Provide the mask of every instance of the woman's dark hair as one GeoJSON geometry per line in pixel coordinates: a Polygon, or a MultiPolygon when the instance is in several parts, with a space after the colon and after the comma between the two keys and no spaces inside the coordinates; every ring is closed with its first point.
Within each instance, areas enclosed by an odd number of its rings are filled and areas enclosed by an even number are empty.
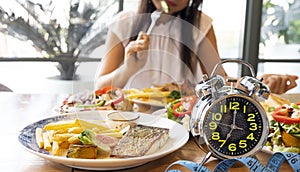
{"type": "MultiPolygon", "coordinates": [[[[186,22],[190,23],[195,26],[199,28],[200,28],[200,22],[199,24],[201,13],[201,12],[199,8],[202,6],[203,0],[190,0],[189,5],[181,11],[174,14],[173,15],[182,19],[182,25],[186,22]]],[[[185,27],[183,26],[181,31],[181,58],[184,63],[189,67],[191,71],[193,71],[191,63],[191,60],[193,56],[192,54],[193,54],[192,50],[188,47],[188,45],[193,39],[193,33],[190,29],[193,27],[185,27]]],[[[157,9],[156,8],[153,3],[152,0],[141,0],[138,11],[138,13],[149,13],[149,14],[155,11],[157,9]]],[[[137,28],[137,33],[141,30],[142,26],[142,22],[137,28]]],[[[136,37],[131,38],[131,40],[134,40],[138,37],[134,36],[136,37]]],[[[150,16],[148,16],[148,20],[150,20],[150,16]]]]}

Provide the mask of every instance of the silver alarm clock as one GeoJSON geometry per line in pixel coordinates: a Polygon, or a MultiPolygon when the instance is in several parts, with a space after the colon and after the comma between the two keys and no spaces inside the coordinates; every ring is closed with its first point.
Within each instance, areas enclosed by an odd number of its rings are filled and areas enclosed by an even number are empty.
{"type": "Polygon", "coordinates": [[[215,66],[212,73],[209,78],[207,75],[203,76],[203,80],[197,84],[195,88],[198,99],[193,108],[190,121],[190,127],[191,133],[199,147],[208,154],[206,156],[201,163],[203,163],[212,156],[221,159],[235,158],[239,157],[252,156],[262,149],[266,141],[269,130],[268,118],[265,111],[259,101],[261,99],[267,99],[270,93],[269,88],[261,81],[255,78],[255,74],[252,65],[246,62],[239,60],[223,60],[215,66]],[[238,79],[228,79],[227,82],[231,85],[227,85],[223,77],[215,74],[215,72],[220,65],[227,62],[232,62],[245,65],[250,69],[252,76],[245,76],[238,79]],[[237,87],[234,85],[239,85],[242,87],[237,87]]]}

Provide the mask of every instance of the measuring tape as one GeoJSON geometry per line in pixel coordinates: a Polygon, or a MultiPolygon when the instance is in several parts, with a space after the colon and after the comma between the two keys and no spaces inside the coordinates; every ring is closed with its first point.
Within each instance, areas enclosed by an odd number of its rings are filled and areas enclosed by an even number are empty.
{"type": "MultiPolygon", "coordinates": [[[[278,172],[280,168],[280,167],[285,160],[287,160],[290,165],[295,172],[300,172],[300,155],[296,153],[284,152],[276,152],[278,153],[274,153],[268,162],[266,166],[260,163],[257,159],[250,157],[244,157],[231,159],[227,159],[222,161],[215,167],[214,172],[224,172],[228,171],[231,166],[237,161],[242,163],[252,172],[278,172]]],[[[193,172],[211,172],[209,169],[197,163],[191,161],[183,160],[179,160],[169,165],[165,171],[166,172],[180,172],[180,170],[174,169],[169,170],[172,166],[176,165],[180,165],[185,167],[193,172]]]]}

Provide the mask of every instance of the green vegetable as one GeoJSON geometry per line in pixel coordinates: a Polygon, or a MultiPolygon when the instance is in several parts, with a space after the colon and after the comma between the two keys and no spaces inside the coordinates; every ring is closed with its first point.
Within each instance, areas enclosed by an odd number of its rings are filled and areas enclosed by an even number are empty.
{"type": "Polygon", "coordinates": [[[173,110],[173,106],[179,102],[181,101],[181,99],[177,99],[168,104],[166,108],[167,110],[167,118],[172,120],[175,121],[177,120],[177,117],[174,116],[173,110]]]}
{"type": "Polygon", "coordinates": [[[83,131],[82,131],[78,137],[81,143],[84,144],[93,144],[94,146],[94,141],[95,133],[93,131],[89,130],[85,130],[83,131]]]}
{"type": "Polygon", "coordinates": [[[88,104],[84,105],[80,104],[76,104],[75,107],[80,108],[94,108],[99,107],[104,105],[106,101],[102,100],[98,103],[96,104],[88,104]]]}
{"type": "Polygon", "coordinates": [[[299,108],[297,104],[295,103],[291,103],[291,107],[295,109],[299,110],[299,108]]]}
{"type": "Polygon", "coordinates": [[[173,90],[168,96],[168,98],[172,98],[177,99],[181,98],[181,93],[179,91],[173,90]]]}
{"type": "Polygon", "coordinates": [[[97,147],[97,155],[100,156],[105,157],[109,156],[110,152],[111,149],[110,149],[109,145],[104,144],[97,141],[95,138],[96,133],[94,131],[90,130],[83,130],[78,137],[81,143],[85,145],[89,144],[98,146],[97,147]]]}
{"type": "Polygon", "coordinates": [[[268,107],[268,110],[266,111],[271,112],[275,111],[275,107],[268,107]]]}
{"type": "Polygon", "coordinates": [[[172,110],[172,107],[176,104],[181,101],[181,99],[177,99],[173,101],[167,106],[170,107],[172,110]]]}

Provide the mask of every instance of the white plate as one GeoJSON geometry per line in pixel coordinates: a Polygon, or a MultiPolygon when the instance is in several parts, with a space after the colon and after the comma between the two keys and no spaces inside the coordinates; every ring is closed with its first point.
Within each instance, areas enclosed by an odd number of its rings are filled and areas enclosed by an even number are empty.
{"type": "MultiPolygon", "coordinates": [[[[182,147],[188,140],[189,134],[186,128],[179,124],[171,120],[157,116],[141,113],[139,113],[140,116],[137,122],[144,125],[154,126],[168,128],[170,129],[169,138],[167,142],[161,149],[154,153],[146,156],[130,158],[119,158],[97,159],[77,159],[55,156],[51,155],[46,151],[42,149],[39,149],[37,144],[35,140],[35,129],[38,127],[42,127],[46,124],[52,122],[77,118],[75,117],[84,118],[90,120],[98,120],[105,119],[105,115],[112,111],[88,111],[84,112],[79,112],[76,114],[67,114],[43,119],[27,126],[23,129],[20,132],[18,139],[22,146],[28,151],[38,156],[50,161],[63,164],[67,166],[88,170],[112,170],[128,168],[138,166],[154,160],[158,159],[171,153],[182,147]]],[[[138,112],[131,112],[134,113],[138,113],[138,112]]]]}
{"type": "Polygon", "coordinates": [[[159,110],[153,112],[152,115],[159,116],[163,117],[163,116],[166,112],[167,111],[164,107],[163,109],[159,109],[159,110]]]}
{"type": "Polygon", "coordinates": [[[164,107],[166,106],[162,103],[157,102],[145,101],[140,100],[136,99],[131,99],[133,102],[139,105],[139,104],[144,105],[156,107],[159,108],[164,107]]]}
{"type": "MultiPolygon", "coordinates": [[[[159,116],[164,118],[168,118],[166,112],[167,114],[167,110],[164,108],[165,109],[160,109],[153,112],[152,115],[159,116]]],[[[190,123],[189,125],[190,118],[191,117],[187,116],[185,117],[180,120],[180,124],[184,126],[186,129],[191,130],[189,129],[190,127],[190,123]]]]}

